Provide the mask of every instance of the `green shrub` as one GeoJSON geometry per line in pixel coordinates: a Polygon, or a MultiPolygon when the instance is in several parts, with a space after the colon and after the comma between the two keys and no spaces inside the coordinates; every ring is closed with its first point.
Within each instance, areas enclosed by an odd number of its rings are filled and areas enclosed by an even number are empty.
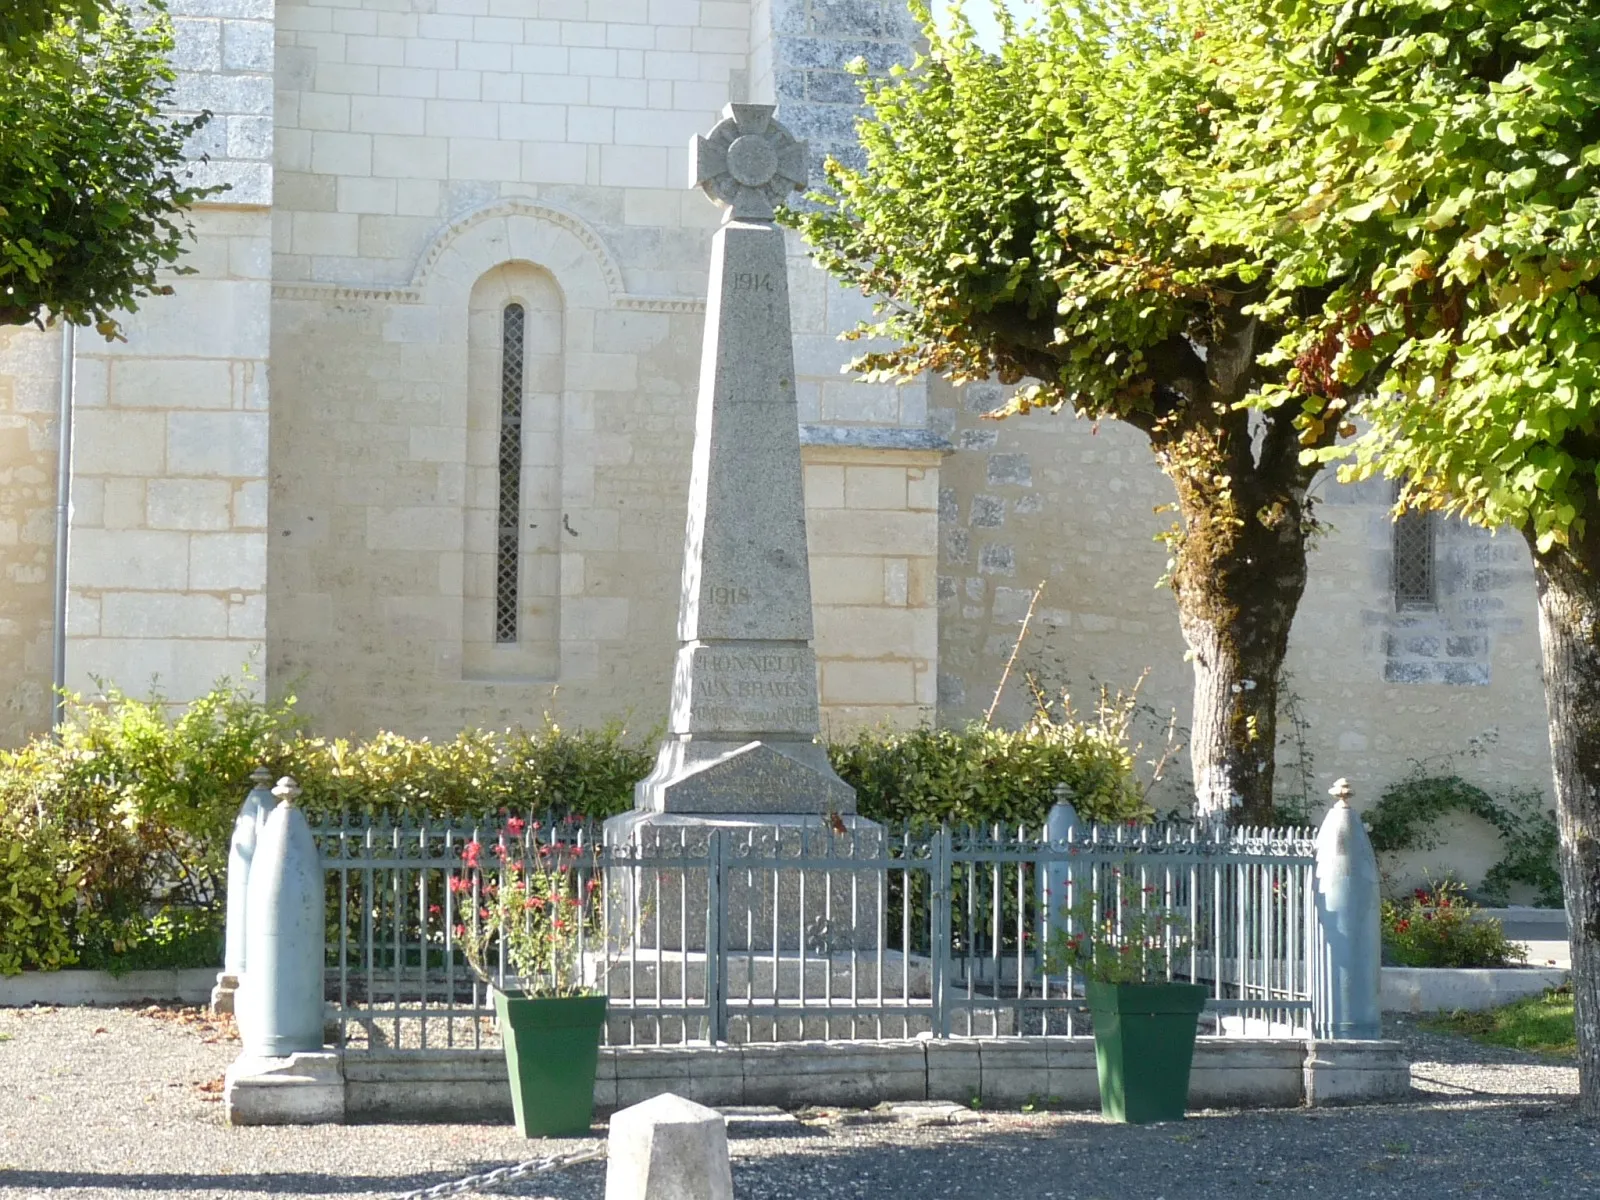
{"type": "Polygon", "coordinates": [[[286,744],[273,766],[294,775],[304,792],[300,803],[312,812],[381,816],[422,815],[476,816],[504,808],[539,812],[547,809],[602,820],[632,807],[634,783],[650,771],[654,752],[631,742],[623,725],[613,723],[596,730],[569,732],[547,719],[542,727],[532,731],[515,728],[502,732],[464,731],[452,740],[438,743],[384,732],[362,742],[301,738],[286,744]]]}
{"type": "Polygon", "coordinates": [[[1461,885],[1447,882],[1420,888],[1403,900],[1382,902],[1382,936],[1385,959],[1394,965],[1410,967],[1483,968],[1512,966],[1526,961],[1526,950],[1507,939],[1501,921],[1477,916],[1461,885]]]}
{"type": "Polygon", "coordinates": [[[201,909],[164,906],[153,915],[116,923],[109,920],[89,921],[78,952],[78,965],[84,968],[105,970],[116,976],[137,970],[169,970],[196,967],[220,967],[223,962],[225,913],[220,905],[201,909]]]}
{"type": "Polygon", "coordinates": [[[30,819],[30,814],[12,814],[0,809],[0,976],[31,970],[53,970],[72,965],[75,960],[72,942],[78,921],[81,875],[70,846],[53,823],[30,819]]]}
{"type": "Polygon", "coordinates": [[[1080,721],[1070,709],[1039,709],[1029,724],[1018,730],[994,729],[976,721],[962,729],[920,728],[905,732],[864,731],[829,746],[830,757],[841,778],[856,788],[860,815],[882,822],[917,822],[986,825],[991,823],[1041,825],[1055,799],[1055,785],[1067,784],[1080,819],[1089,822],[1147,821],[1151,814],[1134,773],[1134,755],[1128,744],[1126,707],[1103,699],[1092,722],[1080,721]]]}

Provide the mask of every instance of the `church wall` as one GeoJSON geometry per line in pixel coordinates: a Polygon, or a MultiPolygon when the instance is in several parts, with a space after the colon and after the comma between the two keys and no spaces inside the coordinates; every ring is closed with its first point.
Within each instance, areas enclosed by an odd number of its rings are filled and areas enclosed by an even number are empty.
{"type": "MultiPolygon", "coordinates": [[[[939,712],[946,722],[982,716],[991,701],[1036,585],[1045,585],[1017,664],[1052,690],[1068,687],[1080,708],[1090,707],[1097,684],[1128,688],[1149,668],[1140,698],[1154,710],[1139,722],[1149,758],[1169,712],[1187,724],[1192,683],[1171,590],[1158,585],[1167,551],[1155,538],[1176,516],[1153,510],[1174,500],[1171,486],[1155,467],[1142,434],[1112,421],[1101,424],[1040,412],[996,422],[983,418],[1004,396],[995,384],[954,389],[941,382],[935,386],[933,424],[957,445],[940,472],[939,712]]],[[[1278,754],[1278,792],[1322,803],[1333,779],[1348,776],[1360,806],[1422,764],[1429,774],[1457,773],[1491,789],[1528,786],[1550,793],[1550,769],[1531,566],[1522,540],[1445,521],[1437,523],[1434,550],[1437,602],[1423,610],[1396,609],[1390,484],[1340,485],[1325,475],[1313,488],[1325,528],[1311,551],[1310,579],[1292,631],[1278,754]],[[1284,718],[1292,706],[1305,724],[1303,740],[1284,718]],[[1309,758],[1309,779],[1300,774],[1301,741],[1309,758]]],[[[1489,831],[1463,819],[1439,851],[1399,863],[1400,874],[1418,878],[1425,866],[1452,866],[1474,883],[1497,856],[1489,831]]],[[[1179,754],[1157,801],[1171,804],[1188,788],[1187,757],[1179,754]]],[[[1028,694],[1014,673],[999,710],[1010,721],[1026,716],[1028,694]]]]}
{"type": "Polygon", "coordinates": [[[56,534],[57,415],[59,399],[60,334],[56,331],[42,332],[30,327],[0,327],[0,746],[15,745],[49,729],[51,700],[54,550],[56,534]]]}
{"type": "Polygon", "coordinates": [[[174,702],[200,695],[224,674],[239,681],[242,668],[262,669],[265,628],[268,414],[269,220],[264,210],[205,207],[194,212],[195,243],[183,262],[196,273],[173,279],[174,295],[152,299],[124,321],[126,341],[109,342],[80,333],[77,348],[69,584],[67,685],[93,694],[97,677],[139,695],[156,688],[174,702]]]}

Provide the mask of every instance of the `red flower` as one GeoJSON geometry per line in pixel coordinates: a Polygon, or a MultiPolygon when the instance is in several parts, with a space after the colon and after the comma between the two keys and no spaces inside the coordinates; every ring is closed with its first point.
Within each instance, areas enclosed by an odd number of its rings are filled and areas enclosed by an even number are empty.
{"type": "Polygon", "coordinates": [[[466,925],[458,923],[454,928],[454,933],[456,937],[463,937],[467,934],[466,925]]]}
{"type": "Polygon", "coordinates": [[[478,841],[474,840],[464,845],[461,857],[463,863],[469,867],[476,867],[479,863],[482,847],[478,841]]]}
{"type": "Polygon", "coordinates": [[[429,906],[428,912],[430,916],[437,916],[441,914],[441,906],[437,904],[434,904],[429,906]]]}
{"type": "Polygon", "coordinates": [[[466,877],[454,875],[450,878],[449,885],[451,892],[459,894],[467,892],[471,890],[471,883],[466,877]]]}
{"type": "Polygon", "coordinates": [[[521,835],[526,827],[526,822],[522,819],[518,817],[511,817],[506,823],[506,829],[509,834],[514,837],[521,835]]]}
{"type": "Polygon", "coordinates": [[[1395,927],[1396,932],[1401,933],[1407,932],[1410,927],[1410,921],[1407,919],[1401,919],[1396,922],[1395,927]]]}
{"type": "Polygon", "coordinates": [[[504,860],[508,851],[503,844],[497,843],[491,847],[491,853],[498,859],[504,860]]]}
{"type": "Polygon", "coordinates": [[[524,904],[525,910],[539,910],[544,907],[545,901],[540,897],[534,896],[530,896],[525,899],[524,904]]]}

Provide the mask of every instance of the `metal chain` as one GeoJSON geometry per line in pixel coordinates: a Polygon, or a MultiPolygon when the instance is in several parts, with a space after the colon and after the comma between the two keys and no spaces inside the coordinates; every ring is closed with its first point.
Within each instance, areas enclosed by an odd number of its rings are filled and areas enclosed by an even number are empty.
{"type": "Polygon", "coordinates": [[[595,1149],[535,1159],[400,1195],[394,1200],[435,1200],[469,1193],[491,1191],[536,1175],[602,1159],[607,1155],[604,1146],[595,1149]]]}

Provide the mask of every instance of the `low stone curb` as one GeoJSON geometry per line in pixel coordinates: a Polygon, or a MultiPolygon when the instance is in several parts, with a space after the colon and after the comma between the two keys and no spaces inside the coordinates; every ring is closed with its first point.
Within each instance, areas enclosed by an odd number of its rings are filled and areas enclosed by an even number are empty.
{"type": "MultiPolygon", "coordinates": [[[[1099,1101],[1093,1039],[1085,1036],[835,1043],[804,1042],[739,1046],[603,1049],[594,1094],[599,1111],[617,1111],[667,1091],[712,1107],[746,1106],[870,1108],[889,1102],[939,1101],[1010,1108],[1031,1102],[1072,1109],[1097,1109],[1099,1101]]],[[[1193,1108],[1271,1108],[1399,1100],[1410,1095],[1409,1064],[1398,1042],[1285,1039],[1202,1038],[1197,1041],[1189,1101],[1193,1108]]],[[[320,1118],[304,1112],[299,1121],[509,1120],[511,1105],[503,1053],[497,1049],[351,1053],[338,1064],[343,1084],[341,1101],[334,1104],[326,1076],[319,1082],[328,1106],[320,1118]]],[[[291,1109],[282,1093],[283,1072],[260,1080],[230,1072],[228,1113],[235,1124],[276,1123],[291,1109]]]]}
{"type": "Polygon", "coordinates": [[[178,1001],[192,1004],[207,1003],[217,979],[219,967],[193,969],[133,971],[117,976],[98,970],[67,970],[47,972],[28,972],[15,976],[0,976],[0,1007],[23,1007],[34,1005],[72,1007],[106,1007],[143,1001],[178,1001]]]}
{"type": "Polygon", "coordinates": [[[1570,972],[1563,968],[1525,967],[1472,969],[1383,967],[1380,981],[1380,1005],[1383,1012],[1425,1013],[1486,1010],[1530,996],[1536,996],[1567,981],[1570,972]]]}

